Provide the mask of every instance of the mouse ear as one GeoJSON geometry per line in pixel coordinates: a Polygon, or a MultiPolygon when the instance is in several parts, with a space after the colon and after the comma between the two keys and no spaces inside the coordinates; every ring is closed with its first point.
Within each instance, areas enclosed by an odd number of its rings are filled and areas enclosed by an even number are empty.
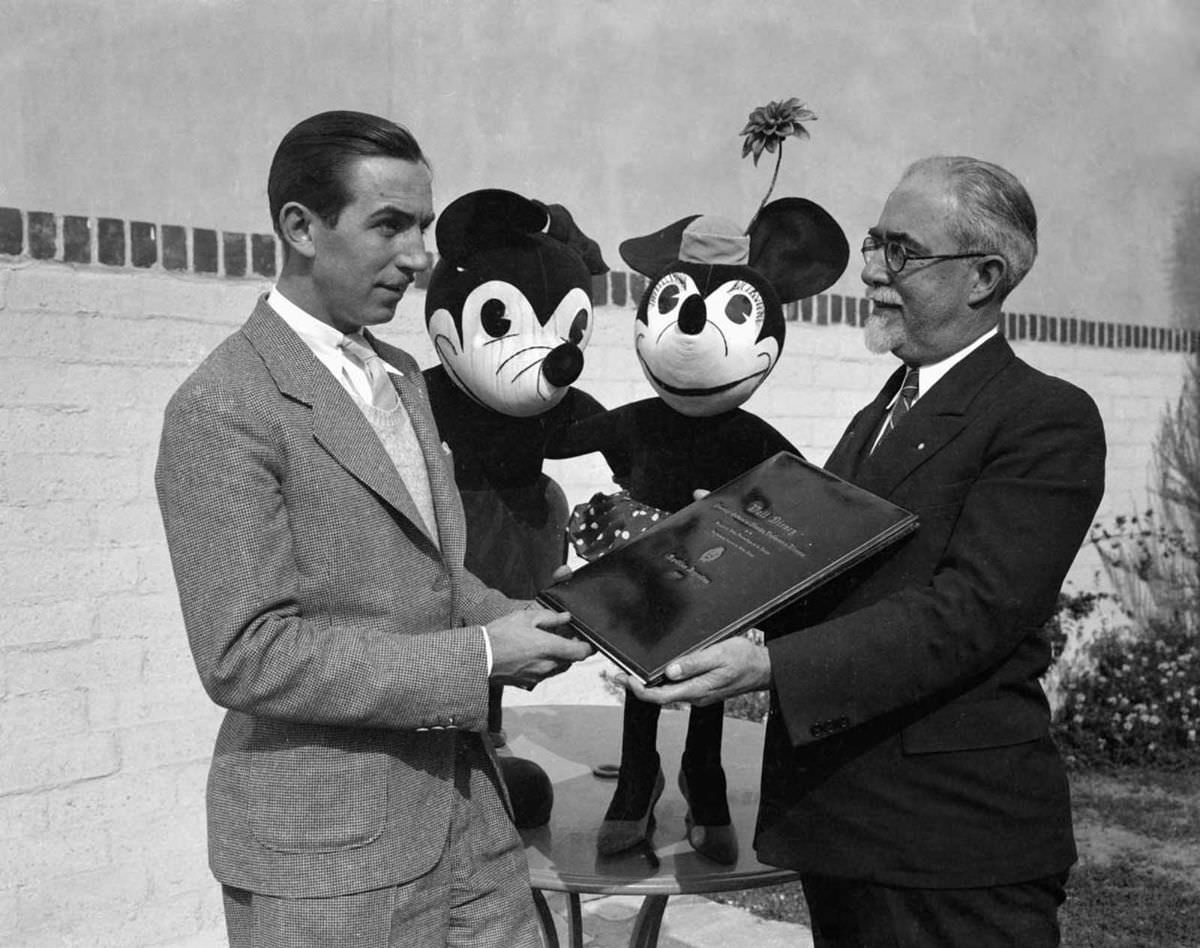
{"type": "Polygon", "coordinates": [[[515,244],[524,245],[529,235],[542,232],[549,224],[549,216],[544,206],[510,191],[499,189],[483,189],[462,195],[449,204],[438,218],[435,232],[438,254],[457,266],[479,252],[515,244]]]}
{"type": "Polygon", "coordinates": [[[701,215],[691,215],[648,235],[630,238],[622,242],[618,248],[621,257],[632,269],[644,276],[651,278],[655,277],[667,270],[679,257],[680,246],[684,229],[701,215]]]}
{"type": "Polygon", "coordinates": [[[599,245],[579,228],[569,211],[561,204],[545,204],[533,198],[534,203],[546,211],[549,223],[546,235],[562,244],[580,257],[591,275],[600,275],[608,272],[609,268],[603,259],[599,245]]]}
{"type": "Polygon", "coordinates": [[[849,262],[849,246],[846,236],[836,221],[820,206],[804,198],[788,197],[771,202],[762,208],[751,224],[749,265],[760,272],[769,280],[784,303],[808,297],[827,289],[843,274],[849,262]]]}

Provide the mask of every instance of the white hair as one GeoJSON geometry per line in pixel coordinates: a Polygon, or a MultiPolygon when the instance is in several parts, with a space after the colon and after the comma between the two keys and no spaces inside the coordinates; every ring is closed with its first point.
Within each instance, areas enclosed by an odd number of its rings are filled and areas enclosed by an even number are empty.
{"type": "Polygon", "coordinates": [[[1033,265],[1037,252],[1037,215],[1029,194],[1016,177],[1002,167],[976,158],[961,156],[934,156],[914,162],[904,173],[904,178],[923,172],[939,172],[948,180],[958,210],[949,223],[950,234],[959,243],[958,252],[998,254],[1006,261],[1006,270],[997,287],[997,298],[1000,302],[1019,284],[1033,265]]]}

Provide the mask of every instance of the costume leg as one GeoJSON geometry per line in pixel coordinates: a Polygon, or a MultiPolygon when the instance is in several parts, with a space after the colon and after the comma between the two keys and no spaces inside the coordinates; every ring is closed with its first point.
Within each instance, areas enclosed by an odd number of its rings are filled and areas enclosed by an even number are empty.
{"type": "Polygon", "coordinates": [[[689,806],[687,821],[689,841],[699,852],[723,864],[734,864],[737,859],[737,841],[733,831],[727,799],[726,779],[721,763],[724,711],[723,703],[701,707],[694,707],[690,713],[679,779],[680,788],[689,806]]]}
{"type": "Polygon", "coordinates": [[[626,694],[624,707],[621,758],[617,785],[599,834],[598,849],[603,854],[612,854],[632,847],[648,837],[653,825],[653,808],[663,789],[663,778],[656,746],[660,706],[636,699],[632,694],[626,694]]]}

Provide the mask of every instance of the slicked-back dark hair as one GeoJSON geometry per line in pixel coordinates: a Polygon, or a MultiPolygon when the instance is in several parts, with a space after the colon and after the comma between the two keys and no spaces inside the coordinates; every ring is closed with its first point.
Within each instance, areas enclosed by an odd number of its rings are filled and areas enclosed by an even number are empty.
{"type": "Polygon", "coordinates": [[[341,211],[351,199],[345,184],[345,169],[356,158],[373,156],[392,157],[428,166],[428,162],[412,134],[405,128],[387,119],[357,111],[327,111],[312,116],[295,125],[281,140],[271,164],[268,181],[268,199],[274,230],[281,237],[279,214],[284,205],[293,201],[303,204],[329,227],[335,226],[341,211]]]}

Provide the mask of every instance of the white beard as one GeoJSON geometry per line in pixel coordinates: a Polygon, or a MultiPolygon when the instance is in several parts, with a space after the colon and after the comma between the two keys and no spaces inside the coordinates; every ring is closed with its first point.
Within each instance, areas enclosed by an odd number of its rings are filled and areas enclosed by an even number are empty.
{"type": "Polygon", "coordinates": [[[864,342],[868,351],[877,354],[884,354],[892,352],[904,341],[905,336],[904,327],[898,314],[885,314],[872,313],[867,318],[864,328],[864,342]]]}

